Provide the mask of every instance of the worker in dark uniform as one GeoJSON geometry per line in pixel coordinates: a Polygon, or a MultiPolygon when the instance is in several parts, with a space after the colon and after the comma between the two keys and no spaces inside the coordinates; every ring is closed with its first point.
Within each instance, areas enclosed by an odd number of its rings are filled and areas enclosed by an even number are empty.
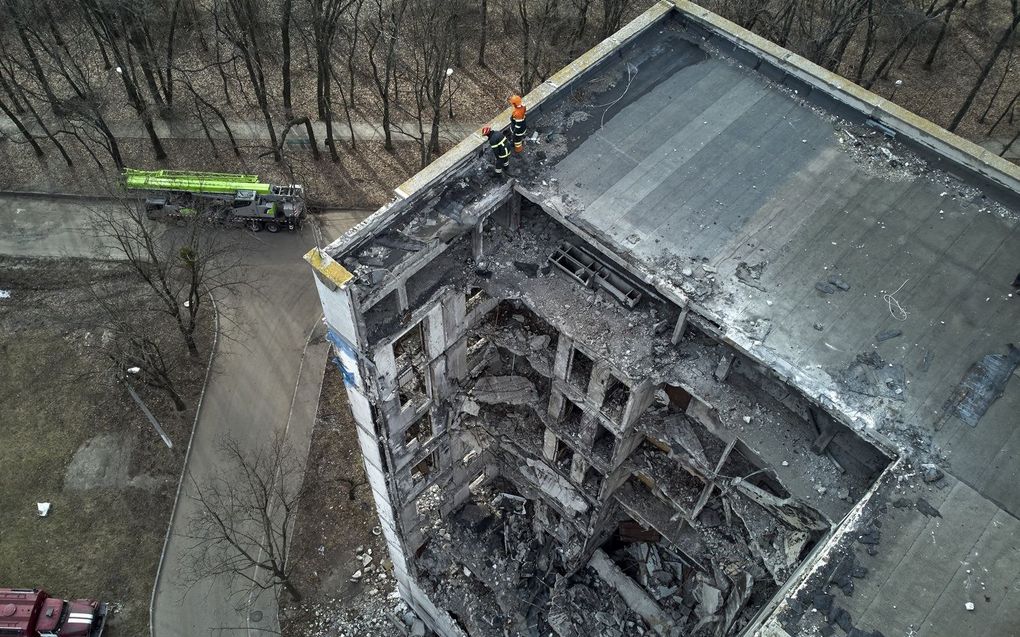
{"type": "Polygon", "coordinates": [[[518,95],[514,94],[507,100],[513,108],[511,116],[510,127],[515,152],[520,153],[523,151],[524,143],[527,132],[526,108],[523,104],[522,98],[518,95]]]}
{"type": "Polygon", "coordinates": [[[498,130],[494,130],[487,126],[482,129],[482,134],[486,136],[495,158],[495,171],[497,175],[502,175],[504,170],[509,166],[510,148],[507,138],[498,130]]]}

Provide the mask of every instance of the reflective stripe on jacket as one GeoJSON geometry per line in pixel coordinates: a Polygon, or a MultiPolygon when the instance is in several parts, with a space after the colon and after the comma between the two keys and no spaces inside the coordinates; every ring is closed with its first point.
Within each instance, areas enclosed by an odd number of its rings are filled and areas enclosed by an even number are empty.
{"type": "Polygon", "coordinates": [[[510,150],[506,137],[497,131],[493,131],[490,133],[489,140],[490,146],[495,156],[501,159],[509,157],[511,151],[510,150]]]}
{"type": "Polygon", "coordinates": [[[526,108],[523,106],[514,108],[511,117],[511,131],[516,135],[523,135],[527,132],[526,113],[526,108]]]}

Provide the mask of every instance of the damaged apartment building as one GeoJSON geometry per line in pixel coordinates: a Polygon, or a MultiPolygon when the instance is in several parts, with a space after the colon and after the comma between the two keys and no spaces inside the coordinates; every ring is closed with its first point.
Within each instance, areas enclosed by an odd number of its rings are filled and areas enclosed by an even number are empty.
{"type": "MultiPolygon", "coordinates": [[[[794,590],[825,562],[899,460],[897,445],[875,427],[861,400],[898,401],[910,383],[898,365],[861,355],[830,376],[837,390],[821,391],[810,375],[822,367],[767,348],[783,329],[768,312],[782,297],[729,311],[770,285],[757,243],[745,237],[732,245],[748,254],[730,265],[710,253],[721,244],[715,224],[723,208],[759,210],[768,188],[779,188],[743,156],[702,154],[700,170],[679,175],[641,166],[644,158],[702,151],[736,125],[744,150],[764,146],[779,179],[817,166],[771,152],[789,136],[799,151],[813,135],[827,144],[824,156],[856,167],[870,180],[876,167],[838,144],[870,135],[836,121],[778,80],[776,69],[759,61],[756,71],[703,11],[664,2],[529,95],[536,134],[508,180],[492,176],[479,139],[468,140],[398,192],[399,198],[329,246],[309,252],[338,364],[342,369],[371,486],[401,597],[441,636],[734,635],[760,632],[770,618],[797,635],[794,590]],[[630,140],[641,126],[663,125],[685,108],[694,113],[644,148],[630,140]],[[662,213],[679,195],[699,198],[689,227],[678,228],[662,213]],[[591,216],[603,209],[623,219],[628,207],[656,220],[651,230],[591,216]],[[676,94],[697,101],[712,77],[719,81],[715,101],[664,107],[676,94]],[[739,97],[749,102],[744,119],[710,111],[715,102],[740,110],[739,97]],[[729,170],[742,177],[737,191],[710,180],[729,170]],[[603,156],[577,150],[594,139],[611,146],[603,156]],[[613,174],[613,153],[631,164],[613,174]],[[676,77],[701,88],[672,86],[676,77]]],[[[825,303],[850,289],[851,271],[829,272],[827,267],[803,287],[825,303]]],[[[850,612],[829,609],[828,622],[850,634],[850,612]]],[[[866,568],[844,565],[843,592],[866,568]]],[[[825,319],[810,312],[807,335],[817,335],[825,319]]],[[[728,219],[731,230],[749,219],[728,219]]]]}

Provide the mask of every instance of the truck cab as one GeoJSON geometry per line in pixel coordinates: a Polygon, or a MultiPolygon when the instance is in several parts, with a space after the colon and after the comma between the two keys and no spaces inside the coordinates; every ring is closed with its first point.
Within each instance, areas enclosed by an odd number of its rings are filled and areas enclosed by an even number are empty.
{"type": "Polygon", "coordinates": [[[107,605],[94,600],[84,599],[66,600],[50,597],[43,589],[0,588],[0,635],[15,637],[102,637],[107,613],[107,605]]]}

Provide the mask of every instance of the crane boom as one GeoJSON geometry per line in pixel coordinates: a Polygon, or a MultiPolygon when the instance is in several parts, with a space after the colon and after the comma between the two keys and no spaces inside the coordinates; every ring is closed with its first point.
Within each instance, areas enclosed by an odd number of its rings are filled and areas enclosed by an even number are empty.
{"type": "Polygon", "coordinates": [[[130,190],[147,190],[215,194],[233,194],[239,191],[252,191],[257,194],[266,195],[271,194],[272,188],[271,184],[259,182],[259,178],[253,175],[169,170],[147,171],[127,168],[124,173],[125,187],[130,190]]]}

